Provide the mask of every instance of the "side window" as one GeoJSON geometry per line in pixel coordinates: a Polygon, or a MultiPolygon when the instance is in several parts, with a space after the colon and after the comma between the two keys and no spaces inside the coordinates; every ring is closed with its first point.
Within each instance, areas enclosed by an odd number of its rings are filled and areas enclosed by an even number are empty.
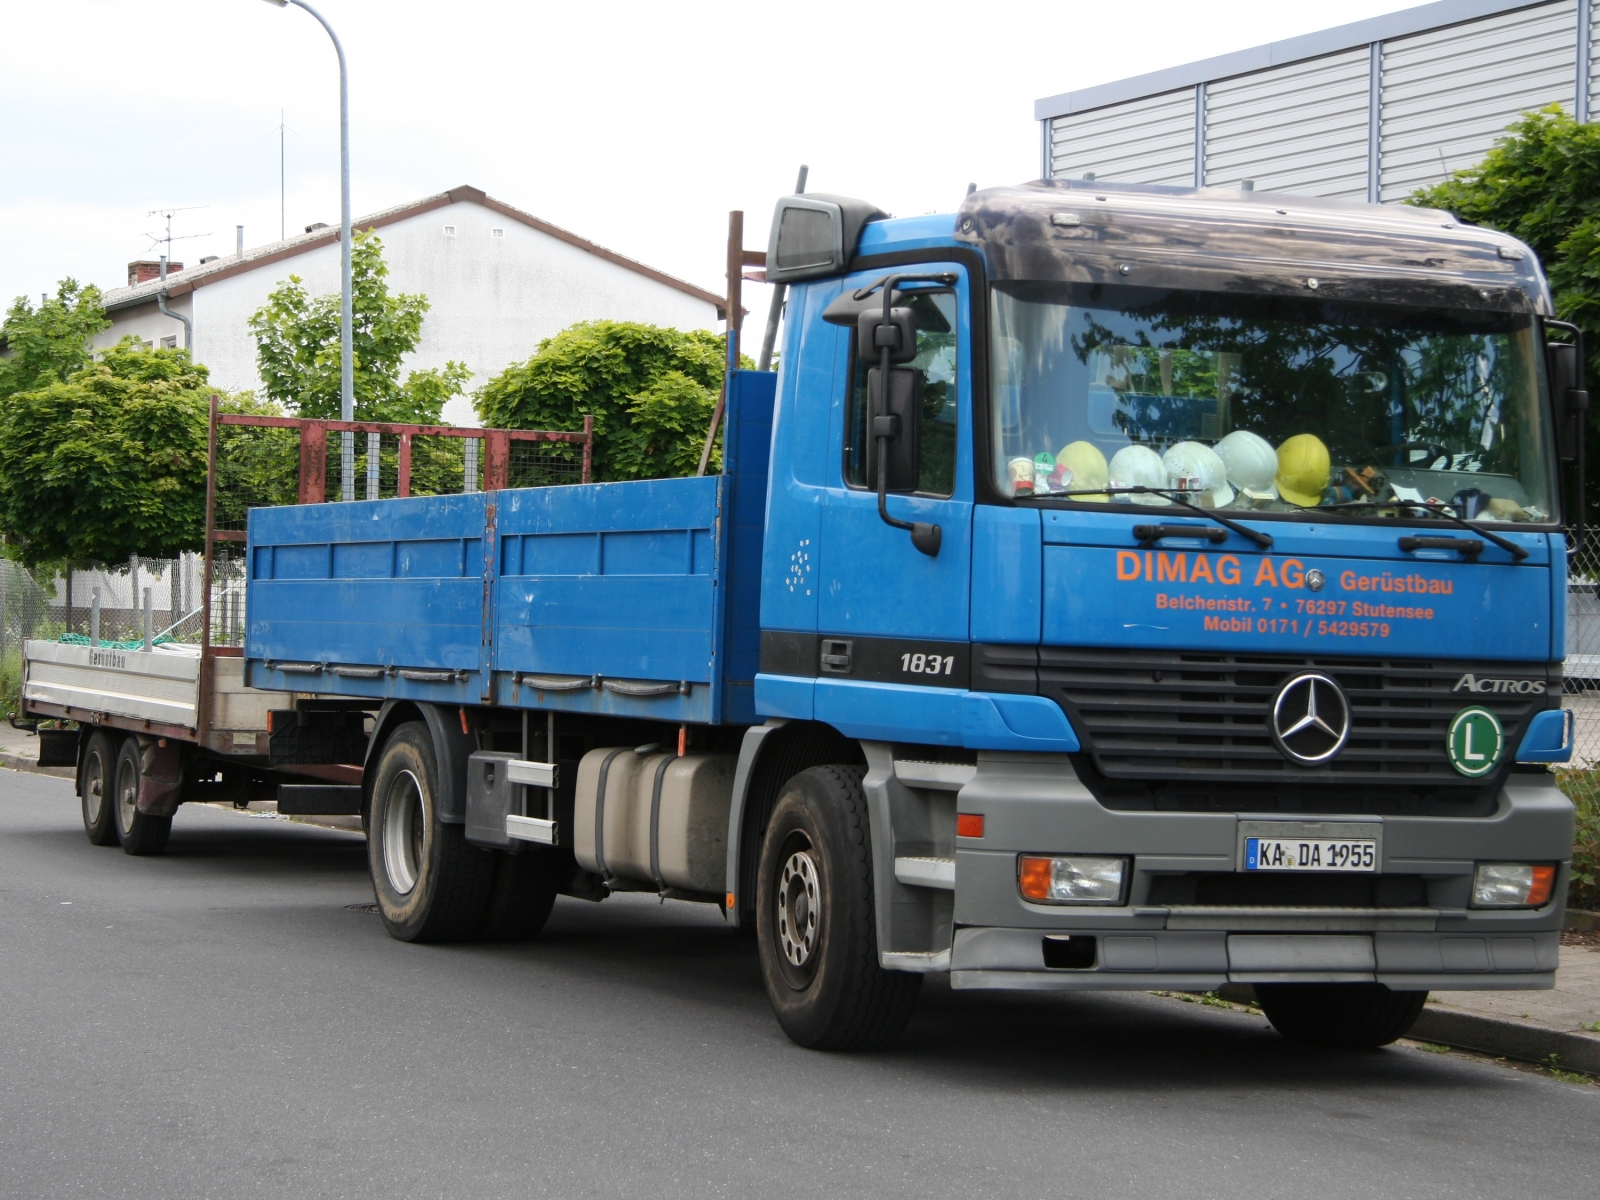
{"type": "MultiPolygon", "coordinates": [[[[896,300],[896,307],[909,307],[913,312],[917,343],[917,357],[908,365],[920,374],[921,436],[918,493],[948,498],[954,492],[958,410],[957,312],[955,294],[949,290],[909,289],[896,300]]],[[[865,488],[868,456],[877,452],[867,431],[867,370],[872,364],[862,361],[852,346],[853,379],[846,411],[844,450],[844,478],[849,487],[865,488]]]]}

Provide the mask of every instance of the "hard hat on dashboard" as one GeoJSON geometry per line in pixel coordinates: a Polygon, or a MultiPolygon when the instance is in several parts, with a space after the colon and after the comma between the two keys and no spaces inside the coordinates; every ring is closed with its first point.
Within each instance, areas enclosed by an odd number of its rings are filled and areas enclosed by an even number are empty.
{"type": "Polygon", "coordinates": [[[1245,430],[1233,430],[1216,444],[1215,452],[1225,465],[1227,481],[1235,487],[1259,496],[1272,491],[1279,466],[1277,454],[1269,442],[1255,433],[1245,430]]]}
{"type": "Polygon", "coordinates": [[[1321,439],[1308,433],[1291,436],[1277,450],[1278,471],[1276,478],[1277,487],[1283,498],[1295,504],[1307,507],[1318,505],[1327,486],[1331,463],[1328,449],[1321,439]]]}
{"type": "MultiPolygon", "coordinates": [[[[1167,487],[1166,471],[1159,456],[1148,446],[1133,444],[1122,448],[1113,456],[1108,468],[1108,483],[1112,488],[1138,486],[1163,489],[1167,487]]],[[[1143,494],[1129,497],[1134,503],[1167,507],[1171,502],[1162,496],[1143,494]]]]}
{"type": "MultiPolygon", "coordinates": [[[[1064,468],[1071,474],[1071,486],[1074,491],[1090,488],[1106,486],[1108,479],[1108,466],[1104,455],[1100,449],[1091,442],[1078,440],[1062,448],[1056,456],[1057,469],[1064,468]]],[[[1091,495],[1074,496],[1078,501],[1103,502],[1109,498],[1105,494],[1091,495]]]]}
{"type": "Polygon", "coordinates": [[[1226,469],[1220,457],[1209,447],[1194,441],[1183,441],[1170,446],[1162,458],[1167,485],[1170,489],[1188,492],[1186,497],[1191,503],[1220,508],[1232,502],[1235,494],[1226,479],[1226,469]]]}

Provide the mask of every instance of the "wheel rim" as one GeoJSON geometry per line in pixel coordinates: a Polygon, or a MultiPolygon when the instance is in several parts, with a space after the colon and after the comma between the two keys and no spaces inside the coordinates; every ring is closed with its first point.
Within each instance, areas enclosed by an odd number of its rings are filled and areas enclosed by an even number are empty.
{"type": "Polygon", "coordinates": [[[124,834],[130,833],[137,813],[137,805],[139,781],[139,772],[137,764],[129,759],[125,758],[117,766],[116,787],[117,817],[120,830],[124,834]]]}
{"type": "Polygon", "coordinates": [[[384,865],[389,884],[398,895],[407,895],[415,888],[423,859],[425,823],[420,782],[412,771],[402,770],[392,780],[384,797],[382,827],[384,865]]]}
{"type": "Polygon", "coordinates": [[[820,932],[822,911],[816,866],[808,848],[793,851],[785,861],[778,883],[777,924],[778,941],[785,957],[792,967],[807,971],[812,967],[820,932]]]}
{"type": "Polygon", "coordinates": [[[92,826],[98,826],[103,819],[105,804],[105,763],[98,752],[89,752],[85,764],[84,791],[83,800],[86,823],[92,826]]]}

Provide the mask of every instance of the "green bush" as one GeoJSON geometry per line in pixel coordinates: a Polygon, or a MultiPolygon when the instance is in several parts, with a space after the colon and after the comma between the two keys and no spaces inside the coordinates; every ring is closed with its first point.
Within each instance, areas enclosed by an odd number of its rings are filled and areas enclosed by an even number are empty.
{"type": "Polygon", "coordinates": [[[1600,909],[1600,768],[1557,770],[1556,775],[1561,790],[1573,800],[1577,808],[1576,827],[1572,858],[1572,873],[1567,902],[1570,907],[1592,910],[1600,909]]]}

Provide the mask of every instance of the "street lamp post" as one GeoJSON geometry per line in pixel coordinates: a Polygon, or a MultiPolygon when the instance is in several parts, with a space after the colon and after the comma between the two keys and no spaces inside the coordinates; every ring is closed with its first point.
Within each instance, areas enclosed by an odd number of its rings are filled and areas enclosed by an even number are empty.
{"type": "MultiPolygon", "coordinates": [[[[348,94],[347,66],[342,44],[328,21],[305,0],[265,0],[281,9],[292,4],[305,10],[319,22],[332,40],[338,58],[340,83],[341,211],[341,305],[340,420],[348,422],[354,420],[353,354],[352,228],[351,223],[348,94]]],[[[354,500],[354,434],[346,431],[341,438],[341,493],[344,500],[354,500]]]]}

